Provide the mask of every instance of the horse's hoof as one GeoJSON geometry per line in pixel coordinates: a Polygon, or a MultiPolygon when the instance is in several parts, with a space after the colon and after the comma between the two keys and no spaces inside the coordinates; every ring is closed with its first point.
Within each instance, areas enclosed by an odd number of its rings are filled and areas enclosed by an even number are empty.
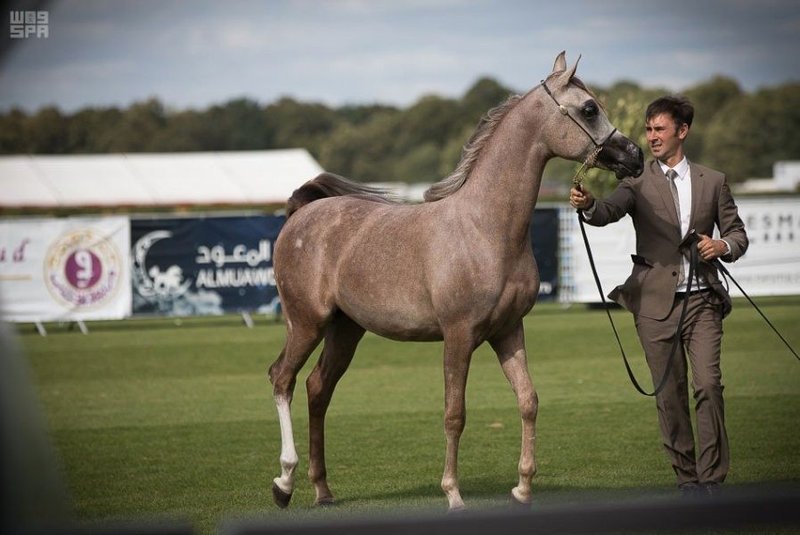
{"type": "Polygon", "coordinates": [[[323,508],[335,506],[336,502],[334,498],[332,497],[325,497],[319,499],[315,501],[315,506],[323,508]]]}
{"type": "Polygon", "coordinates": [[[275,503],[279,508],[283,509],[287,508],[290,502],[293,493],[287,493],[280,489],[277,484],[273,483],[272,490],[273,498],[275,503]]]}
{"type": "Polygon", "coordinates": [[[509,495],[509,501],[512,509],[519,510],[526,510],[531,508],[532,501],[523,501],[517,498],[513,492],[509,495]]]}

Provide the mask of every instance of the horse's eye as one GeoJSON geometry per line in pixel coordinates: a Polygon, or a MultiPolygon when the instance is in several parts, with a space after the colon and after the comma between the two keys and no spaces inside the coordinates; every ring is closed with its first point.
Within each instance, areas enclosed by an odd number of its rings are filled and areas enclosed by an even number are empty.
{"type": "Polygon", "coordinates": [[[597,105],[594,101],[590,101],[585,103],[581,110],[582,115],[587,119],[593,119],[597,116],[599,111],[597,105]]]}

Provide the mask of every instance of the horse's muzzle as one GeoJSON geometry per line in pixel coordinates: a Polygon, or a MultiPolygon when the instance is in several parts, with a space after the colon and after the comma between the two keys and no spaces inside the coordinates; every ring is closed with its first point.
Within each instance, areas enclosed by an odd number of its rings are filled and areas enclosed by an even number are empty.
{"type": "Polygon", "coordinates": [[[598,156],[598,165],[615,173],[617,179],[620,180],[629,176],[638,177],[643,172],[644,166],[644,155],[642,150],[638,145],[622,134],[615,132],[613,136],[604,143],[601,151],[598,156]]]}

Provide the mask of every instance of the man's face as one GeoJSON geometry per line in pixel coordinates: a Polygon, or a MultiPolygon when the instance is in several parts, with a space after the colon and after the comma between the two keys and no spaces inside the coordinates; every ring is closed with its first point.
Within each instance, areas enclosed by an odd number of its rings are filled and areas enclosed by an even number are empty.
{"type": "Polygon", "coordinates": [[[682,144],[688,132],[688,126],[684,124],[676,128],[675,122],[671,116],[667,114],[661,114],[651,117],[646,124],[646,135],[649,147],[654,157],[661,161],[670,165],[677,164],[683,156],[682,148],[682,144]]]}

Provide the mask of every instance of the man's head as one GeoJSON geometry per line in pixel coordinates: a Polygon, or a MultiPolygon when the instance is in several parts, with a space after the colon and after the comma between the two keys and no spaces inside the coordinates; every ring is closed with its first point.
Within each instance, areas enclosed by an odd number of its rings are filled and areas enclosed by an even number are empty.
{"type": "Polygon", "coordinates": [[[688,134],[694,115],[694,109],[691,103],[683,96],[666,96],[655,100],[647,108],[645,115],[647,141],[653,156],[671,167],[678,163],[683,157],[682,144],[688,134]]]}

